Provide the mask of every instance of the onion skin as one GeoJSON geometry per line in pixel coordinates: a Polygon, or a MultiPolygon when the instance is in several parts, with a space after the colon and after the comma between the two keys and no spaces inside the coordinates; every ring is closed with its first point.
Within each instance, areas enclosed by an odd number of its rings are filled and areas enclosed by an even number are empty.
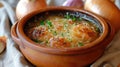
{"type": "Polygon", "coordinates": [[[110,0],[113,2],[115,2],[115,0],[110,0]]]}
{"type": "Polygon", "coordinates": [[[83,8],[83,1],[81,0],[66,0],[63,4],[63,6],[65,6],[77,8],[83,8]]]}
{"type": "Polygon", "coordinates": [[[4,36],[0,36],[0,54],[5,50],[6,46],[6,37],[4,36]]]}
{"type": "Polygon", "coordinates": [[[16,10],[16,15],[18,19],[18,20],[22,18],[24,16],[34,11],[45,8],[46,6],[47,8],[46,0],[20,0],[17,5],[16,10]]]}
{"type": "Polygon", "coordinates": [[[84,9],[92,12],[97,14],[110,21],[110,24],[114,27],[116,32],[118,32],[118,31],[120,28],[120,10],[116,7],[114,3],[109,0],[86,0],[85,2],[84,9]]]}

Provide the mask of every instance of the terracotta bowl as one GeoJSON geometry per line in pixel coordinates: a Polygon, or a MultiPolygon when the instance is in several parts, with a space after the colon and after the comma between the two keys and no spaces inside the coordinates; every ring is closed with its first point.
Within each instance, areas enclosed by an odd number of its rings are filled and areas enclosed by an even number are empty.
{"type": "Polygon", "coordinates": [[[12,27],[11,31],[11,35],[14,41],[19,45],[20,49],[23,54],[28,60],[29,61],[34,65],[40,67],[82,67],[87,66],[97,60],[103,53],[108,44],[110,43],[113,38],[114,34],[114,30],[111,25],[106,22],[105,20],[98,16],[92,13],[88,12],[87,11],[73,8],[63,7],[48,7],[48,8],[41,10],[36,11],[29,14],[25,16],[19,21],[14,25],[12,27]],[[97,24],[102,33],[101,32],[101,36],[99,37],[94,41],[85,46],[80,47],[68,48],[56,48],[44,47],[39,45],[33,41],[28,37],[25,34],[23,30],[26,22],[27,21],[33,17],[37,15],[40,15],[45,12],[53,12],[51,13],[58,12],[63,12],[61,11],[66,12],[66,11],[69,12],[74,13],[74,14],[82,17],[88,20],[92,20],[95,24],[97,24]]]}

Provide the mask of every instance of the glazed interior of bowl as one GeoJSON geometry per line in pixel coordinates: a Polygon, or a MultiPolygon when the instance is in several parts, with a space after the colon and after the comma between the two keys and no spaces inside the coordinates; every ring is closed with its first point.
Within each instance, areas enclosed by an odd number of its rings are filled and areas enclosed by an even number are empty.
{"type": "MultiPolygon", "coordinates": [[[[61,7],[54,7],[52,8],[48,8],[34,12],[22,18],[18,24],[17,31],[18,36],[22,39],[23,42],[27,42],[31,47],[33,47],[37,48],[41,50],[42,49],[47,49],[49,51],[56,50],[65,51],[74,50],[78,50],[78,49],[80,50],[89,48],[98,44],[102,42],[106,37],[108,33],[108,27],[105,21],[101,18],[93,14],[86,11],[77,9],[61,7]],[[60,16],[60,18],[63,17],[69,20],[74,22],[75,20],[76,22],[76,18],[79,18],[79,22],[81,23],[78,23],[78,20],[77,20],[76,24],[72,23],[71,26],[73,25],[76,25],[75,27],[77,27],[77,24],[80,25],[78,24],[84,23],[85,20],[88,24],[84,24],[87,25],[90,23],[90,25],[92,25],[94,26],[89,28],[95,29],[96,32],[97,30],[97,38],[96,38],[93,40],[86,43],[86,42],[79,41],[79,39],[77,39],[80,43],[80,45],[81,45],[83,46],[77,46],[76,48],[76,46],[71,48],[71,46],[69,47],[70,46],[59,48],[57,45],[57,48],[53,46],[52,47],[49,45],[51,43],[48,43],[50,41],[47,41],[48,44],[50,47],[44,45],[47,43],[45,43],[43,44],[37,41],[36,43],[35,37],[36,39],[39,35],[37,34],[41,34],[41,32],[45,30],[42,29],[42,31],[38,31],[39,30],[41,29],[40,26],[43,27],[41,26],[45,25],[43,26],[48,25],[48,28],[53,25],[56,25],[52,23],[54,22],[48,21],[49,20],[48,16],[52,16],[52,17],[56,16],[60,16]],[[82,18],[82,22],[81,20],[82,18]],[[38,27],[36,28],[34,27],[38,27]],[[39,28],[38,30],[37,28],[39,28]],[[37,29],[37,32],[36,30],[36,29],[37,29]],[[82,45],[84,44],[84,46],[82,45]],[[32,29],[29,29],[30,28],[32,29]],[[33,35],[35,36],[32,36],[33,35]],[[81,43],[82,42],[82,44],[81,43]]],[[[62,36],[66,36],[68,35],[64,35],[67,33],[63,33],[62,36]]],[[[71,27],[68,26],[70,26],[70,25],[66,26],[68,27],[70,28],[68,29],[72,29],[71,27]]],[[[83,34],[79,34],[80,36],[84,36],[83,34]]],[[[56,34],[56,32],[52,33],[55,34],[56,34]]],[[[87,33],[87,34],[91,34],[92,35],[91,33],[87,33]]],[[[77,30],[73,30],[73,32],[77,30]]],[[[73,35],[70,35],[67,37],[71,36],[73,35]]],[[[95,36],[91,36],[91,38],[93,37],[95,36]]],[[[61,27],[64,28],[63,26],[61,27]]],[[[61,32],[57,32],[60,33],[61,33],[61,32]]],[[[42,38],[37,38],[40,39],[42,38]]],[[[62,24],[64,25],[66,24],[62,24]]],[[[61,31],[63,32],[65,31],[61,31]]]]}

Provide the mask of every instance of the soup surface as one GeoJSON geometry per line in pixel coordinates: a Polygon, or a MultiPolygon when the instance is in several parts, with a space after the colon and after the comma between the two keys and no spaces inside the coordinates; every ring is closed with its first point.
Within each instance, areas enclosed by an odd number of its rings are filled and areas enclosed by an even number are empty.
{"type": "Polygon", "coordinates": [[[51,47],[57,48],[72,47],[80,47],[97,39],[100,35],[100,31],[98,27],[97,28],[96,24],[92,23],[91,22],[80,17],[77,17],[73,15],[68,14],[70,13],[63,14],[65,15],[59,14],[50,14],[46,12],[43,16],[39,16],[38,18],[38,16],[34,17],[34,19],[27,21],[26,25],[25,23],[24,31],[27,36],[32,40],[41,45],[51,47]]]}

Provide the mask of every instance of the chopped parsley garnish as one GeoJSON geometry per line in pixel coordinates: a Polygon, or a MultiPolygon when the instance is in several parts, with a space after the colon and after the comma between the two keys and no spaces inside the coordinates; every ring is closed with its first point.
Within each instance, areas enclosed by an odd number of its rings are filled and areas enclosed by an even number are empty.
{"type": "Polygon", "coordinates": [[[47,43],[48,43],[48,40],[44,41],[47,43]]]}
{"type": "Polygon", "coordinates": [[[65,16],[65,18],[70,19],[70,14],[67,13],[65,16]]]}
{"type": "Polygon", "coordinates": [[[100,32],[99,28],[97,27],[95,28],[96,32],[100,32]]]}
{"type": "Polygon", "coordinates": [[[43,41],[35,39],[32,40],[35,41],[37,43],[42,43],[43,41]]]}
{"type": "Polygon", "coordinates": [[[61,36],[64,37],[64,35],[65,34],[61,33],[61,36]]]}
{"type": "Polygon", "coordinates": [[[78,21],[82,21],[83,19],[82,18],[78,18],[78,21]]]}
{"type": "Polygon", "coordinates": [[[42,19],[40,22],[40,25],[45,25],[44,21],[42,19]]]}
{"type": "Polygon", "coordinates": [[[48,27],[52,27],[52,22],[48,20],[46,22],[48,26],[48,27]]]}
{"type": "Polygon", "coordinates": [[[53,31],[53,35],[57,35],[57,32],[55,31],[53,31]]]}
{"type": "Polygon", "coordinates": [[[72,21],[76,21],[78,19],[74,16],[72,16],[72,21]]]}
{"type": "Polygon", "coordinates": [[[64,30],[66,30],[68,25],[67,23],[64,23],[64,30]]]}
{"type": "Polygon", "coordinates": [[[84,46],[84,44],[80,42],[78,43],[78,47],[83,46],[84,46]]]}
{"type": "Polygon", "coordinates": [[[65,16],[66,19],[71,19],[72,21],[76,21],[77,19],[77,17],[73,15],[71,15],[67,13],[65,16]]]}
{"type": "Polygon", "coordinates": [[[72,42],[72,39],[71,38],[67,38],[69,42],[72,42]]]}

